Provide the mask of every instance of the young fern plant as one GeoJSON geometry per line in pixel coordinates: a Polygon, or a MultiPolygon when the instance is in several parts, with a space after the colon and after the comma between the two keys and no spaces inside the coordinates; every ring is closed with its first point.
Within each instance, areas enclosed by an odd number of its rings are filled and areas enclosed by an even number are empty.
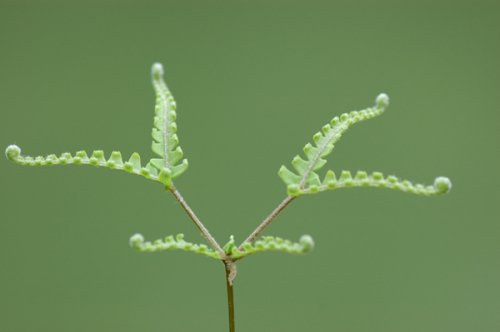
{"type": "Polygon", "coordinates": [[[233,283],[236,276],[236,265],[239,260],[259,252],[278,251],[295,254],[304,254],[310,252],[315,245],[311,236],[303,235],[297,243],[277,237],[267,236],[259,238],[263,232],[271,223],[292,201],[301,196],[335,189],[355,187],[382,187],[425,196],[445,194],[451,189],[451,181],[445,177],[437,177],[432,185],[414,184],[407,180],[402,180],[393,175],[385,176],[380,172],[357,171],[354,176],[350,171],[341,171],[338,177],[333,170],[328,170],[322,178],[317,172],[325,166],[327,157],[332,151],[344,132],[354,124],[381,115],[389,105],[389,97],[385,94],[381,94],[376,98],[374,106],[363,110],[346,113],[334,118],[313,136],[313,144],[307,143],[303,149],[304,157],[296,156],[291,162],[294,172],[282,165],[278,173],[287,187],[287,196],[255,229],[241,244],[237,245],[233,237],[225,245],[221,245],[212,235],[187,203],[174,184],[174,180],[183,174],[188,168],[188,162],[179,144],[176,121],[176,103],[163,78],[164,72],[161,64],[155,63],[152,67],[151,75],[156,98],[155,113],[152,132],[152,150],[156,156],[143,165],[139,153],[133,153],[127,161],[123,161],[121,151],[112,151],[108,158],[102,150],[96,150],[89,154],[83,150],[72,154],[66,152],[59,155],[52,154],[34,157],[22,154],[20,148],[14,144],[6,148],[6,157],[11,161],[20,165],[33,166],[64,165],[89,165],[128,172],[160,183],[171,193],[195,225],[208,244],[197,244],[185,241],[183,234],[171,235],[152,242],[146,241],[141,234],[135,234],[130,239],[130,245],[141,252],[155,252],[171,250],[182,250],[203,255],[222,262],[225,268],[228,306],[229,332],[235,332],[233,283]]]}

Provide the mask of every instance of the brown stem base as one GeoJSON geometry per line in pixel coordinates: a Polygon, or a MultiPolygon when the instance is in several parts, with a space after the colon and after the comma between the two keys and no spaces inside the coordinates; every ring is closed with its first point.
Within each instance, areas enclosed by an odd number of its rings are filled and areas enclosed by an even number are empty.
{"type": "Polygon", "coordinates": [[[228,306],[229,331],[230,332],[235,332],[235,327],[234,304],[234,298],[233,285],[232,281],[234,277],[232,274],[233,273],[233,269],[231,265],[235,263],[229,262],[231,263],[224,262],[225,269],[226,275],[227,300],[228,306]]]}

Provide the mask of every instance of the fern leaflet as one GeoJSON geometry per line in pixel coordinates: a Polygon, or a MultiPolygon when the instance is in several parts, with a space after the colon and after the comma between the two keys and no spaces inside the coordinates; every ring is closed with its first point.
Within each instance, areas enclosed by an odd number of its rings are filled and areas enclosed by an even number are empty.
{"type": "Polygon", "coordinates": [[[172,178],[177,177],[187,170],[188,164],[187,159],[183,159],[183,152],[179,144],[179,140],[177,134],[176,115],[176,103],[163,78],[164,71],[161,64],[155,63],[152,67],[152,82],[156,95],[156,99],[154,125],[152,132],[152,151],[162,158],[151,159],[150,162],[158,171],[165,170],[166,173],[171,173],[172,178]]]}
{"type": "Polygon", "coordinates": [[[321,168],[326,164],[326,157],[332,152],[334,145],[341,137],[344,132],[352,125],[358,122],[372,118],[383,113],[388,105],[388,96],[384,94],[380,94],[377,98],[375,107],[366,109],[361,111],[353,111],[349,113],[344,113],[339,117],[335,117],[318,132],[313,137],[314,145],[310,143],[306,144],[303,149],[307,160],[305,160],[298,155],[292,160],[292,165],[297,173],[294,173],[283,165],[280,169],[278,174],[289,187],[289,192],[299,192],[310,186],[319,186],[321,183],[319,175],[315,172],[321,168]]]}
{"type": "Polygon", "coordinates": [[[332,190],[341,188],[360,187],[375,187],[392,189],[415,194],[427,196],[437,195],[447,193],[451,188],[451,183],[449,179],[445,177],[437,177],[432,185],[427,186],[420,184],[414,184],[407,180],[402,180],[392,175],[386,177],[380,172],[374,172],[370,174],[364,171],[358,171],[353,178],[350,171],[343,170],[338,179],[333,171],[329,170],[320,186],[313,185],[298,192],[293,191],[294,188],[290,189],[293,195],[302,194],[311,194],[328,190],[332,190]]]}
{"type": "Polygon", "coordinates": [[[20,165],[31,166],[70,165],[68,164],[83,165],[87,165],[125,171],[132,174],[139,175],[151,180],[160,182],[166,186],[170,186],[170,174],[163,171],[158,172],[157,169],[148,164],[144,167],[141,166],[141,156],[137,153],[133,153],[125,163],[122,158],[121,152],[117,151],[111,152],[110,157],[106,159],[103,150],[96,150],[89,156],[86,151],[79,151],[72,155],[69,153],[63,153],[59,156],[52,154],[45,157],[41,156],[34,157],[30,156],[25,156],[21,154],[21,149],[16,145],[9,145],[6,150],[6,155],[9,160],[20,165]]]}
{"type": "Polygon", "coordinates": [[[164,240],[159,239],[153,242],[144,241],[144,237],[140,234],[134,234],[130,239],[130,245],[134,248],[141,252],[155,252],[171,250],[182,250],[199,254],[202,254],[211,258],[218,259],[218,260],[222,259],[219,253],[203,244],[195,244],[188,242],[184,240],[184,234],[177,234],[175,237],[171,235],[166,237],[164,240]]]}
{"type": "Polygon", "coordinates": [[[295,243],[289,240],[283,239],[279,237],[265,236],[260,239],[252,243],[246,242],[243,244],[241,250],[235,246],[231,248],[230,252],[228,254],[235,260],[239,260],[245,257],[259,252],[272,251],[279,251],[294,254],[305,254],[311,252],[314,247],[314,242],[312,237],[308,235],[302,235],[298,242],[295,243]]]}

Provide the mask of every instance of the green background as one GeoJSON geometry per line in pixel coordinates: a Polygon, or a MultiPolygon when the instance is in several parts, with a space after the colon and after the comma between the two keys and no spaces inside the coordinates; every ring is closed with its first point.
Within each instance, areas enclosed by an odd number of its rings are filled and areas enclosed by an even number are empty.
{"type": "MultiPolygon", "coordinates": [[[[27,154],[37,155],[85,149],[121,150],[125,156],[136,150],[146,159],[152,155],[149,148],[154,99],[148,72],[153,61],[164,62],[167,80],[177,100],[179,137],[191,167],[176,185],[219,241],[224,243],[232,233],[240,241],[285,197],[285,188],[276,174],[281,164],[287,164],[318,129],[336,114],[372,105],[377,93],[388,92],[392,104],[384,116],[355,126],[346,134],[329,159],[328,168],[377,170],[429,184],[435,176],[447,175],[455,186],[448,196],[429,198],[378,189],[339,190],[296,200],[265,233],[295,239],[306,233],[314,236],[317,246],[311,255],[300,257],[277,253],[261,254],[241,262],[235,286],[237,331],[443,332],[500,331],[500,219],[498,213],[500,118],[500,4],[496,1],[141,1],[0,1],[0,144],[19,144],[27,154]]],[[[51,331],[227,331],[224,274],[222,265],[204,257],[183,253],[140,254],[129,248],[128,237],[138,231],[151,240],[182,231],[188,240],[203,241],[175,201],[160,185],[122,173],[87,167],[22,168],[5,160],[0,160],[1,197],[0,248],[0,330],[12,332],[51,331]]]]}

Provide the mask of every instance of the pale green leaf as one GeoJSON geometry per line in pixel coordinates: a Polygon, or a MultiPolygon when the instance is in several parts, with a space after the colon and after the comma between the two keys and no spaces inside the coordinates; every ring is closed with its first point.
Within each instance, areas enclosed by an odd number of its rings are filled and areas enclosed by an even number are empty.
{"type": "Polygon", "coordinates": [[[164,73],[163,66],[156,62],[152,67],[152,81],[156,96],[155,114],[153,123],[152,136],[153,140],[152,145],[152,151],[162,158],[151,160],[150,164],[159,171],[166,169],[170,170],[171,177],[175,178],[181,175],[188,167],[187,159],[183,159],[183,150],[178,146],[179,140],[177,135],[176,112],[176,103],[163,78],[164,73]]]}

